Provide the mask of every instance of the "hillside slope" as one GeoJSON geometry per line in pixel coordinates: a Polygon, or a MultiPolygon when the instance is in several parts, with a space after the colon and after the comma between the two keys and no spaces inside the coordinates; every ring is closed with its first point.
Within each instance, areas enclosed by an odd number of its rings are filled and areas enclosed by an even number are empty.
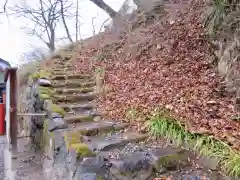
{"type": "Polygon", "coordinates": [[[222,78],[218,75],[213,49],[206,36],[202,22],[202,16],[205,5],[201,3],[192,2],[192,4],[185,4],[176,10],[176,6],[169,6],[164,12],[164,17],[150,24],[142,23],[136,28],[130,32],[126,30],[120,33],[115,31],[102,33],[85,41],[83,45],[78,51],[78,54],[72,62],[76,69],[76,72],[84,72],[95,71],[100,67],[104,72],[104,83],[106,92],[98,100],[100,110],[104,113],[107,118],[126,121],[130,120],[135,125],[140,125],[147,120],[146,115],[159,106],[164,109],[170,111],[171,116],[185,124],[186,129],[191,132],[212,135],[217,139],[224,141],[238,150],[240,146],[239,141],[240,135],[239,131],[240,123],[232,120],[240,115],[234,108],[234,101],[232,97],[226,95],[221,88],[222,78]],[[134,117],[130,115],[134,111],[134,117]]]}

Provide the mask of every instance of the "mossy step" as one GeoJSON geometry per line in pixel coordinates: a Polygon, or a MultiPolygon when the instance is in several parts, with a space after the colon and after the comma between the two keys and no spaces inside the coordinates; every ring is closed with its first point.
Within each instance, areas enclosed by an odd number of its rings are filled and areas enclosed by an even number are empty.
{"type": "Polygon", "coordinates": [[[66,124],[70,124],[82,122],[87,122],[92,121],[94,120],[94,116],[90,115],[86,115],[82,114],[83,115],[76,115],[66,116],[64,117],[64,121],[66,124]]]}
{"type": "Polygon", "coordinates": [[[84,102],[83,103],[79,104],[81,103],[73,104],[67,103],[59,104],[59,108],[60,107],[66,111],[68,112],[68,111],[76,109],[91,110],[96,108],[96,105],[94,103],[84,102]]]}
{"type": "Polygon", "coordinates": [[[95,153],[90,149],[89,148],[87,144],[83,142],[84,140],[83,136],[77,132],[72,132],[67,131],[63,132],[64,139],[66,147],[69,152],[73,150],[75,150],[77,154],[78,157],[84,157],[95,156],[95,153]]]}
{"type": "Polygon", "coordinates": [[[96,97],[96,93],[80,93],[82,94],[78,94],[74,95],[75,94],[69,95],[54,95],[54,99],[58,102],[70,102],[85,101],[90,101],[95,99],[96,97]]]}
{"type": "Polygon", "coordinates": [[[102,121],[89,122],[85,122],[69,125],[69,130],[70,128],[71,132],[79,132],[81,134],[89,136],[93,136],[99,134],[114,131],[116,131],[124,128],[128,124],[122,124],[110,121],[104,121],[100,120],[102,121]]]}
{"type": "Polygon", "coordinates": [[[65,87],[70,88],[82,88],[93,87],[97,84],[95,82],[91,82],[90,80],[90,82],[86,82],[82,83],[74,81],[66,81],[68,82],[58,83],[55,84],[55,82],[53,82],[52,87],[55,88],[65,87]]]}
{"type": "Polygon", "coordinates": [[[90,149],[94,151],[106,151],[117,147],[122,146],[128,143],[133,142],[137,142],[145,140],[148,136],[148,134],[144,134],[133,132],[125,132],[121,133],[119,132],[115,132],[117,133],[113,133],[103,136],[92,136],[87,138],[87,143],[90,149]]]}
{"type": "Polygon", "coordinates": [[[63,74],[61,75],[55,75],[51,76],[51,79],[54,80],[60,80],[75,79],[82,79],[91,78],[91,76],[87,74],[63,74]]]}
{"type": "Polygon", "coordinates": [[[77,93],[85,93],[94,92],[95,89],[93,87],[90,87],[86,88],[56,88],[55,91],[56,93],[61,94],[77,93]]]}

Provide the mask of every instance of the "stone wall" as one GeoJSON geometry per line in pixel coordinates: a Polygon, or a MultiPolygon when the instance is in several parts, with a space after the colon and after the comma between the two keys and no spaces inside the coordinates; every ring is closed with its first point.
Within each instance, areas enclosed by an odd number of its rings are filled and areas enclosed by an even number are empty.
{"type": "Polygon", "coordinates": [[[228,95],[236,97],[235,98],[235,107],[238,112],[240,109],[240,70],[239,51],[240,43],[239,39],[235,36],[232,36],[234,37],[226,41],[218,41],[218,45],[219,49],[215,52],[219,60],[218,63],[218,69],[220,73],[221,76],[224,77],[223,86],[223,92],[226,91],[228,92],[228,95]]]}
{"type": "Polygon", "coordinates": [[[43,143],[45,135],[44,132],[47,123],[48,128],[53,129],[57,127],[63,127],[63,120],[61,119],[62,115],[61,114],[63,110],[59,108],[53,104],[47,106],[47,102],[51,102],[51,82],[48,77],[45,77],[37,72],[36,74],[31,76],[29,80],[28,85],[22,92],[20,102],[20,113],[25,114],[43,114],[41,115],[37,115],[21,116],[20,125],[19,123],[20,129],[20,136],[31,137],[32,143],[40,147],[44,147],[43,143]]]}
{"type": "MultiPolygon", "coordinates": [[[[22,92],[20,107],[20,113],[24,113],[22,114],[29,113],[43,113],[44,111],[44,101],[40,99],[40,96],[38,90],[38,85],[37,81],[33,81],[29,80],[28,85],[25,89],[23,93],[22,92]]],[[[32,137],[33,143],[40,144],[41,134],[42,128],[43,130],[43,125],[44,117],[40,116],[21,116],[20,123],[20,128],[21,132],[20,136],[32,137]]]]}

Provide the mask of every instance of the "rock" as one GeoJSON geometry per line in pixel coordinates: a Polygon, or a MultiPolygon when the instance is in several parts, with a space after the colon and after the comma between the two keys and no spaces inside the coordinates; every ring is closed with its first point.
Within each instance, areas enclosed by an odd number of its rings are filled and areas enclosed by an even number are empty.
{"type": "Polygon", "coordinates": [[[43,86],[51,86],[51,81],[47,79],[38,79],[38,83],[37,81],[38,85],[43,86]]]}
{"type": "Polygon", "coordinates": [[[169,147],[158,149],[154,149],[150,151],[150,155],[152,163],[157,171],[160,172],[162,172],[166,170],[175,170],[179,168],[180,166],[183,167],[189,165],[189,156],[193,156],[191,155],[193,154],[185,150],[171,147],[169,145],[169,147]]]}
{"type": "Polygon", "coordinates": [[[67,129],[68,127],[64,122],[62,118],[54,118],[56,119],[49,120],[48,123],[48,131],[52,132],[53,131],[60,129],[67,129]]]}
{"type": "Polygon", "coordinates": [[[53,143],[54,141],[54,149],[56,154],[57,154],[61,147],[64,146],[65,146],[64,136],[63,138],[61,130],[57,130],[52,132],[50,132],[54,134],[52,135],[54,139],[53,143]]]}
{"type": "Polygon", "coordinates": [[[217,102],[213,100],[209,100],[211,101],[207,101],[208,106],[209,105],[213,105],[217,104],[217,102]]]}
{"type": "Polygon", "coordinates": [[[211,158],[203,156],[201,156],[196,162],[201,166],[202,166],[213,171],[218,170],[218,168],[219,160],[216,158],[211,158]]]}
{"type": "Polygon", "coordinates": [[[109,162],[113,165],[112,166],[110,169],[111,174],[118,180],[146,180],[150,178],[153,172],[153,167],[150,163],[148,156],[145,153],[137,152],[135,153],[134,153],[130,156],[125,157],[119,160],[113,160],[109,162]]]}
{"type": "Polygon", "coordinates": [[[85,173],[83,174],[79,177],[76,179],[81,180],[98,180],[98,178],[96,174],[94,173],[85,173]]]}
{"type": "MultiPolygon", "coordinates": [[[[106,177],[107,172],[108,168],[108,163],[102,156],[98,156],[96,157],[92,157],[84,158],[82,162],[79,165],[78,163],[76,174],[74,179],[78,179],[78,177],[82,177],[82,175],[87,173],[88,174],[95,174],[97,178],[98,177],[106,177]]],[[[91,177],[93,177],[93,175],[88,175],[91,177]]]]}
{"type": "Polygon", "coordinates": [[[52,119],[59,118],[63,117],[62,116],[61,114],[54,112],[52,114],[52,119]]]}
{"type": "Polygon", "coordinates": [[[77,168],[76,164],[77,158],[77,154],[75,150],[74,149],[70,149],[68,154],[68,158],[67,159],[68,163],[69,177],[70,175],[69,179],[73,179],[75,173],[77,168]]]}

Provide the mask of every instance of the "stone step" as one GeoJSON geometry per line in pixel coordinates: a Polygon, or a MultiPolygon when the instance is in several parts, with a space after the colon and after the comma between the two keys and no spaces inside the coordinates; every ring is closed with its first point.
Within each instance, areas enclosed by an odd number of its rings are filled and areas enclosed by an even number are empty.
{"type": "Polygon", "coordinates": [[[58,69],[60,70],[56,69],[53,71],[52,70],[52,75],[60,75],[71,74],[75,74],[74,70],[72,69],[64,68],[66,69],[60,69],[62,70],[58,69]]]}
{"type": "Polygon", "coordinates": [[[110,171],[113,176],[117,179],[133,179],[135,180],[142,179],[146,180],[152,177],[153,172],[158,173],[162,173],[167,171],[171,171],[186,167],[190,165],[189,160],[189,156],[187,155],[193,156],[190,152],[184,150],[171,147],[164,148],[154,148],[150,151],[140,152],[134,152],[130,154],[125,156],[121,156],[115,159],[110,159],[109,162],[111,164],[110,171]]]}
{"type": "Polygon", "coordinates": [[[87,137],[86,144],[88,144],[88,147],[93,151],[97,151],[97,152],[110,150],[110,149],[125,145],[126,144],[130,142],[137,142],[145,140],[148,136],[148,134],[142,134],[134,132],[116,132],[103,136],[95,136],[87,137]]]}
{"type": "Polygon", "coordinates": [[[97,106],[93,103],[86,101],[88,102],[83,103],[85,102],[81,103],[74,104],[70,103],[66,103],[58,104],[59,106],[60,107],[66,111],[67,112],[73,110],[81,109],[85,110],[89,110],[97,108],[95,107],[97,106]]]}
{"type": "Polygon", "coordinates": [[[82,94],[78,94],[66,95],[68,96],[64,95],[54,95],[54,99],[59,103],[60,102],[71,102],[86,101],[90,101],[95,99],[96,97],[96,93],[80,93],[82,94]]]}
{"type": "Polygon", "coordinates": [[[84,79],[91,78],[91,76],[87,74],[64,74],[60,75],[55,75],[51,76],[51,80],[60,80],[75,79],[84,79]]]}
{"type": "Polygon", "coordinates": [[[61,94],[65,94],[80,93],[86,93],[93,92],[96,90],[92,87],[88,87],[86,88],[57,88],[55,89],[56,93],[61,94]]]}
{"type": "Polygon", "coordinates": [[[73,54],[69,54],[65,56],[64,59],[65,62],[70,60],[73,56],[73,54]]]}
{"type": "Polygon", "coordinates": [[[99,120],[101,121],[87,122],[86,122],[74,124],[69,125],[69,130],[70,128],[71,132],[79,132],[79,133],[84,135],[91,136],[97,135],[103,133],[114,131],[116,131],[122,129],[128,125],[126,124],[113,122],[111,121],[107,121],[99,120]]]}
{"type": "Polygon", "coordinates": [[[95,79],[92,77],[88,78],[78,79],[65,79],[51,80],[52,84],[56,84],[69,83],[79,83],[77,84],[82,83],[91,82],[95,82],[95,79]]]}
{"type": "Polygon", "coordinates": [[[75,115],[68,115],[64,117],[64,121],[66,124],[70,124],[83,122],[87,122],[92,121],[94,120],[94,116],[90,115],[82,114],[77,115],[79,114],[75,115]]]}
{"type": "Polygon", "coordinates": [[[91,82],[90,80],[90,82],[86,82],[82,83],[74,81],[70,81],[59,83],[55,83],[55,81],[53,81],[52,86],[54,88],[66,87],[69,88],[82,88],[93,87],[97,84],[95,82],[91,82]]]}
{"type": "Polygon", "coordinates": [[[50,71],[54,74],[55,73],[60,73],[60,72],[64,73],[65,71],[74,72],[74,68],[72,67],[65,67],[61,68],[54,68],[50,71]]]}
{"type": "Polygon", "coordinates": [[[72,65],[70,64],[54,64],[54,68],[61,69],[68,68],[72,68],[72,65]]]}
{"type": "Polygon", "coordinates": [[[66,63],[62,60],[56,60],[54,63],[54,65],[59,65],[64,66],[66,63]]]}

